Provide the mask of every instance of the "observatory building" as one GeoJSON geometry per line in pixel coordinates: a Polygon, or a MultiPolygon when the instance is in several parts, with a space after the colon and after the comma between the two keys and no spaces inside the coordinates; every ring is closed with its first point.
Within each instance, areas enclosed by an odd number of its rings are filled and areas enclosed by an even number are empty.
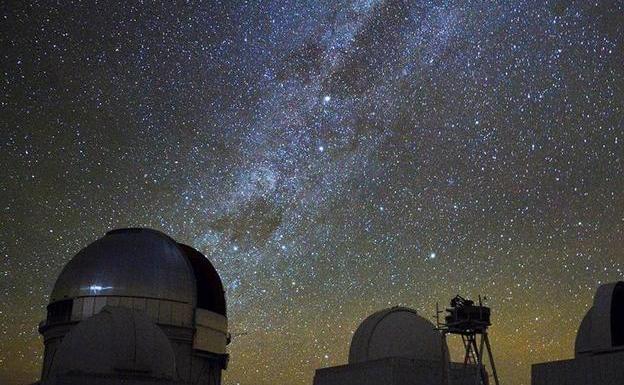
{"type": "Polygon", "coordinates": [[[352,339],[348,365],[317,369],[314,378],[314,385],[465,385],[478,383],[476,366],[450,362],[448,349],[443,335],[437,330],[435,325],[418,314],[415,310],[404,307],[392,307],[375,313],[366,318],[357,329],[352,339]]]}
{"type": "Polygon", "coordinates": [[[220,277],[208,259],[192,247],[178,243],[159,231],[142,228],[115,229],[83,249],[69,261],[60,274],[51,293],[46,319],[40,323],[39,330],[44,339],[45,350],[40,385],[111,385],[115,384],[140,385],[176,385],[197,384],[220,385],[221,371],[226,368],[228,360],[226,349],[228,338],[225,296],[220,277]]]}
{"type": "Polygon", "coordinates": [[[594,298],[593,305],[584,316],[577,333],[575,344],[575,358],[567,360],[541,363],[532,366],[532,385],[619,385],[624,384],[624,281],[601,285],[598,289],[594,298]]]}

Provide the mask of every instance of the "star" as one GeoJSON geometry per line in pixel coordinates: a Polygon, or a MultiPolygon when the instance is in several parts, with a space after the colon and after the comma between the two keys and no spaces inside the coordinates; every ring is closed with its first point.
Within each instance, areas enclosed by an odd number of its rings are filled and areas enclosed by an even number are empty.
{"type": "Polygon", "coordinates": [[[150,226],[198,249],[209,258],[223,279],[228,301],[228,328],[251,332],[228,345],[231,363],[224,375],[224,384],[258,385],[275,384],[308,385],[318,367],[345,364],[351,337],[361,321],[375,310],[401,304],[426,314],[455,295],[487,294],[495,323],[491,338],[503,384],[530,384],[530,364],[538,359],[571,359],[576,331],[598,283],[624,279],[623,231],[624,191],[622,135],[624,75],[618,14],[624,13],[623,2],[480,2],[385,1],[307,2],[270,0],[265,2],[159,3],[95,2],[87,7],[77,2],[23,2],[4,11],[2,96],[1,209],[0,286],[0,384],[35,383],[41,371],[42,344],[36,326],[45,316],[50,293],[59,272],[75,254],[113,227],[150,226]]]}

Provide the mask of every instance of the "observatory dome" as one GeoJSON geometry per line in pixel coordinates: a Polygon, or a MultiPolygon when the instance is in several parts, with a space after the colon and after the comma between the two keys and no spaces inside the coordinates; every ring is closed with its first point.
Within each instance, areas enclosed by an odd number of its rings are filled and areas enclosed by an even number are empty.
{"type": "MultiPolygon", "coordinates": [[[[57,385],[56,379],[63,372],[73,380],[62,384],[91,384],[93,379],[115,370],[139,372],[161,384],[169,383],[158,378],[168,378],[175,372],[180,384],[203,383],[218,384],[228,362],[227,345],[229,341],[225,294],[219,275],[209,259],[194,248],[177,242],[161,232],[145,228],[125,228],[110,231],[80,251],[66,264],[55,283],[47,309],[47,316],[39,325],[39,332],[43,335],[45,347],[41,383],[47,385],[57,385]],[[87,373],[76,377],[73,372],[87,373]]],[[[114,380],[100,385],[119,384],[114,380]]]]}
{"type": "Polygon", "coordinates": [[[172,379],[175,374],[175,357],[171,344],[161,329],[142,313],[127,308],[106,306],[97,314],[75,326],[63,339],[55,354],[51,365],[50,378],[80,375],[103,375],[107,376],[123,374],[126,379],[134,375],[162,379],[172,379]]]}
{"type": "Polygon", "coordinates": [[[50,302],[86,296],[112,296],[150,298],[173,301],[190,304],[195,304],[195,285],[192,267],[175,241],[166,235],[155,230],[140,228],[128,228],[110,231],[102,238],[85,247],[67,264],[57,279],[52,292],[50,302]]]}
{"type": "Polygon", "coordinates": [[[357,329],[352,340],[349,355],[349,364],[391,357],[400,357],[433,361],[449,360],[448,349],[440,334],[435,330],[435,326],[431,322],[417,314],[415,310],[403,307],[393,307],[375,313],[366,318],[357,329]]]}
{"type": "Polygon", "coordinates": [[[593,304],[584,317],[578,330],[575,343],[575,355],[589,354],[611,350],[618,347],[624,349],[624,282],[620,281],[602,285],[598,289],[594,298],[593,304]]]}
{"type": "Polygon", "coordinates": [[[220,276],[210,261],[201,253],[195,249],[185,244],[178,243],[178,246],[191,264],[196,283],[196,304],[198,308],[206,309],[212,311],[221,315],[226,316],[226,310],[225,293],[220,276]]]}

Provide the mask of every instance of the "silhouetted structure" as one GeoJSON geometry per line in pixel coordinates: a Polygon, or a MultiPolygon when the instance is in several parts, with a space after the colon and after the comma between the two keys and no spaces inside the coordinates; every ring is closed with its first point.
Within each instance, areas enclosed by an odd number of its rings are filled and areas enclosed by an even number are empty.
{"type": "Polygon", "coordinates": [[[575,359],[536,364],[532,366],[532,385],[619,385],[624,384],[624,281],[601,285],[595,295],[593,305],[588,311],[582,321],[578,330],[575,343],[575,359]]]}
{"type": "MultiPolygon", "coordinates": [[[[62,270],[51,293],[46,319],[40,323],[39,330],[44,338],[45,350],[40,385],[160,385],[221,384],[221,372],[226,368],[228,360],[226,349],[229,339],[224,291],[219,275],[206,257],[191,247],[178,243],[159,231],[141,228],[112,230],[79,252],[62,270]]],[[[490,308],[458,296],[452,300],[443,324],[435,325],[407,307],[395,307],[379,311],[367,317],[356,330],[351,343],[348,365],[317,369],[313,385],[488,385],[483,358],[485,352],[489,353],[495,380],[498,385],[487,332],[490,322],[490,308]],[[450,362],[446,334],[461,334],[465,350],[464,363],[450,362]]],[[[599,286],[593,305],[584,317],[577,334],[574,359],[532,365],[532,385],[624,385],[624,281],[599,286]]]]}
{"type": "Polygon", "coordinates": [[[351,344],[348,365],[318,369],[314,377],[314,385],[400,385],[404,384],[417,385],[474,385],[478,374],[474,365],[465,366],[457,363],[451,363],[448,350],[442,334],[437,331],[434,324],[417,314],[415,310],[403,307],[393,307],[375,313],[365,319],[355,332],[351,344]]]}
{"type": "MultiPolygon", "coordinates": [[[[476,366],[480,377],[476,384],[489,384],[489,377],[484,362],[484,353],[488,355],[494,379],[495,385],[499,385],[498,377],[487,330],[491,325],[490,316],[491,311],[489,307],[483,306],[480,295],[478,306],[471,300],[466,299],[458,295],[451,300],[450,305],[446,310],[445,322],[442,325],[438,320],[438,329],[442,332],[445,337],[448,334],[460,335],[464,346],[464,366],[472,365],[476,366]]],[[[439,315],[440,311],[436,308],[436,314],[439,315]]]]}
{"type": "Polygon", "coordinates": [[[44,338],[45,350],[40,385],[177,384],[201,384],[220,385],[221,371],[226,368],[228,359],[226,348],[228,340],[225,296],[219,275],[207,258],[193,248],[176,242],[165,234],[151,229],[131,228],[111,231],[79,252],[64,268],[57,280],[52,292],[46,320],[41,322],[39,329],[44,338]]]}

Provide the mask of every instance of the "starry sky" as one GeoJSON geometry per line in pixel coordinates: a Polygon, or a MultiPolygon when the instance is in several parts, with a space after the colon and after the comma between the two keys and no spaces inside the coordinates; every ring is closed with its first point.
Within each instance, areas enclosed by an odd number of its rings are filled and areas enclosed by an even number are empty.
{"type": "Polygon", "coordinates": [[[173,2],[36,1],[1,5],[0,183],[0,383],[14,385],[37,379],[43,347],[36,328],[44,316],[49,292],[61,268],[78,250],[115,227],[146,226],[159,229],[205,253],[217,267],[226,285],[232,340],[225,385],[311,384],[314,369],[346,363],[350,337],[360,321],[373,311],[392,305],[409,305],[432,320],[436,302],[445,303],[456,294],[487,295],[493,310],[492,343],[503,384],[529,385],[530,363],[572,357],[575,332],[598,284],[624,278],[624,3],[620,1],[420,1],[377,0],[173,2]]]}

